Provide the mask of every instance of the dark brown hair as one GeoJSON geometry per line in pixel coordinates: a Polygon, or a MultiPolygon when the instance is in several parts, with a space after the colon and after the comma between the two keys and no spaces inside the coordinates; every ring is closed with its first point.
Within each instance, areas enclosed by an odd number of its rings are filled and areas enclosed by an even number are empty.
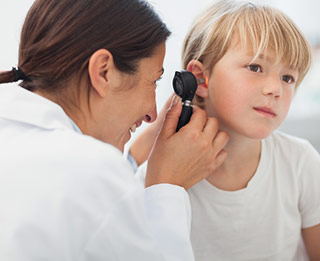
{"type": "MultiPolygon", "coordinates": [[[[63,87],[66,81],[77,75],[82,76],[86,74],[88,79],[88,64],[90,57],[95,51],[103,48],[108,50],[112,53],[116,67],[123,72],[133,74],[137,69],[138,61],[143,58],[150,57],[158,45],[166,41],[170,32],[150,5],[145,0],[36,0],[29,11],[22,29],[20,46],[18,67],[22,70],[25,76],[20,85],[29,90],[43,90],[49,92],[53,92],[63,87]]],[[[0,83],[16,81],[12,70],[0,73],[0,83]]]]}

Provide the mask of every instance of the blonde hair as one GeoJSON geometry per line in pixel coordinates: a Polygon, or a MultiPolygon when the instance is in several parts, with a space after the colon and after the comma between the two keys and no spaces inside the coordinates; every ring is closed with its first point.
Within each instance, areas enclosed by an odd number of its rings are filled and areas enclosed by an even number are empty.
{"type": "Polygon", "coordinates": [[[297,69],[299,73],[299,78],[297,79],[296,86],[300,84],[309,69],[311,60],[311,49],[308,42],[301,32],[290,18],[280,11],[274,8],[260,4],[255,4],[251,2],[239,2],[227,0],[221,0],[207,9],[198,17],[185,39],[183,47],[182,58],[183,67],[186,68],[188,64],[191,60],[198,60],[204,64],[210,72],[216,63],[222,58],[232,44],[239,40],[244,48],[251,47],[254,53],[255,58],[264,52],[272,49],[275,53],[278,62],[282,62],[289,65],[290,68],[297,69]]]}

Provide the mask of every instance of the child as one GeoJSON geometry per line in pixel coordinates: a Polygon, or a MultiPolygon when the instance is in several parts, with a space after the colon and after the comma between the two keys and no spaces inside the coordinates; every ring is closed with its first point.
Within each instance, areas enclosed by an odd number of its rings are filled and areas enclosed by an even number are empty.
{"type": "MultiPolygon", "coordinates": [[[[195,103],[206,110],[209,116],[216,117],[219,122],[219,128],[229,133],[229,141],[225,148],[227,156],[223,164],[207,178],[188,190],[192,207],[192,221],[191,238],[195,254],[196,260],[306,260],[320,260],[320,155],[307,141],[275,131],[285,119],[295,92],[309,69],[310,61],[310,48],[306,40],[291,20],[283,13],[270,7],[244,2],[220,1],[209,8],[199,16],[186,38],[183,49],[183,66],[198,78],[208,79],[205,83],[198,86],[195,103]]],[[[139,146],[139,138],[132,148],[136,150],[139,146]]],[[[153,134],[148,130],[146,135],[153,134]]]]}

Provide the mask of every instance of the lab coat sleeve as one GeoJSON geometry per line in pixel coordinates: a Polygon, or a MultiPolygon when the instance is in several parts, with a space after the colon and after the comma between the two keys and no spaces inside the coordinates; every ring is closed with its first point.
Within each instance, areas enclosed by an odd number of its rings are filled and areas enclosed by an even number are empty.
{"type": "Polygon", "coordinates": [[[160,184],[145,188],[133,175],[131,167],[127,161],[122,166],[116,173],[128,173],[127,177],[132,177],[131,182],[137,185],[130,187],[135,189],[126,188],[127,192],[122,194],[121,198],[115,199],[112,209],[109,209],[97,230],[94,232],[84,248],[83,260],[110,260],[151,261],[163,260],[176,261],[174,260],[185,261],[194,260],[190,239],[191,212],[189,198],[187,192],[181,187],[168,184],[160,184]],[[126,164],[126,171],[123,169],[126,164]]]}
{"type": "Polygon", "coordinates": [[[190,241],[191,211],[190,203],[188,195],[185,190],[181,187],[168,184],[158,184],[147,188],[145,192],[145,201],[147,213],[147,218],[150,230],[153,236],[157,241],[160,248],[165,255],[165,260],[194,260],[192,248],[190,241]]]}
{"type": "Polygon", "coordinates": [[[185,261],[194,260],[193,252],[189,238],[190,218],[190,206],[188,196],[183,188],[167,184],[158,184],[144,190],[136,189],[118,201],[115,208],[111,210],[85,247],[83,256],[81,260],[106,260],[106,256],[110,260],[153,261],[163,260],[176,261],[174,260],[185,261]]]}
{"type": "MultiPolygon", "coordinates": [[[[145,199],[148,219],[150,230],[164,253],[168,253],[166,257],[169,260],[180,260],[176,257],[180,257],[184,260],[194,260],[192,248],[188,239],[190,238],[191,216],[191,207],[188,194],[184,188],[169,184],[157,184],[159,185],[154,185],[145,189],[145,199]],[[171,223],[171,227],[167,226],[171,223]]],[[[147,166],[147,162],[146,162],[140,166],[136,172],[135,179],[144,187],[147,166]]]]}

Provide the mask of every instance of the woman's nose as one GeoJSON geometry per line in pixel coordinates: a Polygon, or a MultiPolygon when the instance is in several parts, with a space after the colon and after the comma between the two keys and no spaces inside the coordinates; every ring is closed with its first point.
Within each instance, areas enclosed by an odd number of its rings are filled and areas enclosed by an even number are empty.
{"type": "Polygon", "coordinates": [[[157,110],[156,105],[153,110],[147,114],[145,115],[143,120],[148,123],[151,123],[156,120],[157,116],[157,110]]]}

